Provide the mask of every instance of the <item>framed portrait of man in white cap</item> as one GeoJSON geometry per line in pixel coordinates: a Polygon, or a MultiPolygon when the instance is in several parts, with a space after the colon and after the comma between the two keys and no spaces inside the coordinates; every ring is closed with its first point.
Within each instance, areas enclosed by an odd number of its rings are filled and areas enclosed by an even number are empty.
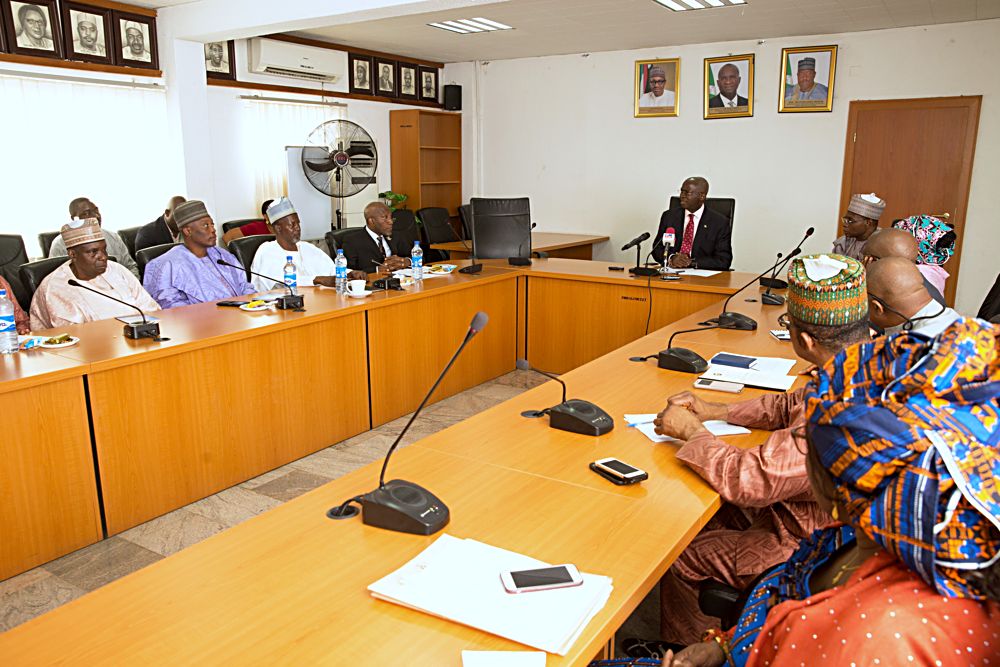
{"type": "Polygon", "coordinates": [[[417,87],[419,82],[418,71],[418,66],[409,63],[397,62],[397,73],[398,97],[405,99],[417,99],[417,87]]]}
{"type": "Polygon", "coordinates": [[[677,117],[679,107],[679,58],[671,59],[643,60],[635,61],[634,117],[677,117]]]}
{"type": "Polygon", "coordinates": [[[150,69],[159,69],[157,51],[155,17],[134,13],[115,11],[113,15],[115,44],[114,45],[115,63],[123,66],[150,69]]]}
{"type": "Polygon", "coordinates": [[[62,42],[59,31],[59,23],[55,0],[36,0],[29,2],[21,2],[10,0],[2,0],[3,20],[6,44],[10,52],[15,54],[56,58],[62,58],[62,42]]]}
{"type": "Polygon", "coordinates": [[[209,42],[204,44],[206,73],[208,78],[236,80],[235,65],[235,40],[220,42],[209,42]]]}
{"type": "Polygon", "coordinates": [[[78,2],[66,1],[61,3],[62,13],[62,29],[64,41],[64,51],[66,59],[109,64],[113,61],[111,40],[112,27],[111,10],[78,2]]]}
{"type": "Polygon", "coordinates": [[[837,50],[837,45],[787,48],[782,50],[780,81],[779,112],[827,112],[832,111],[834,92],[837,50]]]}

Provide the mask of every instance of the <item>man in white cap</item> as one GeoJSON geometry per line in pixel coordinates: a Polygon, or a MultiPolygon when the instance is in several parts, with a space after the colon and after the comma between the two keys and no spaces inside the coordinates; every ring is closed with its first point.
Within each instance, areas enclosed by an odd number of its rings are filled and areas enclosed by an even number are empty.
{"type": "MultiPolygon", "coordinates": [[[[117,233],[101,228],[106,244],[108,254],[114,257],[118,263],[127,269],[138,279],[139,275],[138,268],[127,247],[121,238],[117,233]]],[[[98,225],[102,225],[102,218],[99,208],[89,198],[80,197],[71,201],[69,205],[69,213],[71,220],[95,219],[98,225]]],[[[62,236],[57,236],[53,241],[48,254],[49,257],[64,256],[68,254],[62,236]]]]}
{"type": "Polygon", "coordinates": [[[643,94],[639,100],[639,108],[664,107],[671,107],[675,106],[675,95],[674,91],[666,89],[666,74],[664,69],[658,66],[654,66],[649,71],[649,81],[650,91],[643,94]]]}
{"type": "Polygon", "coordinates": [[[816,59],[812,57],[805,57],[798,60],[797,71],[797,84],[786,93],[786,100],[793,101],[826,101],[828,96],[828,88],[824,85],[815,81],[816,75],[816,59]]]}
{"type": "Polygon", "coordinates": [[[833,253],[848,256],[860,261],[864,260],[864,245],[878,228],[879,220],[887,204],[875,194],[870,194],[858,194],[852,195],[847,211],[842,220],[844,235],[836,239],[833,245],[833,253]]]}
{"type": "Polygon", "coordinates": [[[123,58],[134,61],[151,62],[151,53],[146,49],[145,36],[143,29],[144,26],[134,21],[122,21],[125,40],[122,50],[122,54],[123,58]]]}
{"type": "MultiPolygon", "coordinates": [[[[254,272],[277,278],[283,276],[283,268],[290,257],[296,268],[298,286],[322,285],[329,287],[335,287],[335,266],[333,260],[324,252],[310,243],[301,241],[301,227],[299,218],[291,202],[284,196],[270,204],[266,211],[269,225],[275,235],[276,240],[264,243],[258,248],[250,268],[254,272]]],[[[258,291],[262,292],[282,287],[282,283],[252,275],[253,284],[258,291]]],[[[367,276],[365,272],[355,272],[349,277],[363,279],[367,276]]]]}
{"type": "Polygon", "coordinates": [[[98,28],[101,17],[97,15],[83,12],[71,11],[76,27],[76,36],[73,42],[74,53],[106,57],[106,48],[100,37],[98,28]]]}
{"type": "Polygon", "coordinates": [[[91,218],[83,220],[77,219],[62,227],[60,237],[68,252],[69,261],[58,267],[41,282],[33,297],[30,312],[32,330],[43,329],[135,314],[134,309],[81,288],[70,285],[68,281],[72,279],[92,289],[138,307],[144,311],[159,310],[159,306],[134,276],[119,263],[110,261],[104,234],[98,220],[91,218]]]}

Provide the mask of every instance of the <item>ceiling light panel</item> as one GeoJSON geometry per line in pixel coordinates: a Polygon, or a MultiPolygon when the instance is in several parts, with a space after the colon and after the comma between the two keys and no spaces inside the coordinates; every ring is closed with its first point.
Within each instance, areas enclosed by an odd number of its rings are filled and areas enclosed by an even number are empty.
{"type": "Polygon", "coordinates": [[[448,20],[440,22],[434,22],[426,25],[460,34],[466,34],[498,31],[505,30],[513,30],[511,26],[493,20],[480,17],[477,18],[448,20]]]}
{"type": "Polygon", "coordinates": [[[674,11],[687,11],[745,5],[747,0],[654,0],[654,2],[674,11]]]}

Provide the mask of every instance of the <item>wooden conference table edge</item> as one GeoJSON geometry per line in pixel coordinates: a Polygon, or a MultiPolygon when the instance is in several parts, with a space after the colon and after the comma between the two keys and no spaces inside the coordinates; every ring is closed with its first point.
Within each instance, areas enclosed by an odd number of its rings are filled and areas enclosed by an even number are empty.
{"type": "MultiPolygon", "coordinates": [[[[532,251],[543,252],[596,244],[609,241],[610,236],[580,234],[556,232],[533,232],[532,251]],[[539,243],[534,243],[537,236],[539,243]]],[[[443,243],[436,243],[429,246],[433,249],[460,252],[468,252],[469,248],[463,241],[450,241],[443,243]]]]}

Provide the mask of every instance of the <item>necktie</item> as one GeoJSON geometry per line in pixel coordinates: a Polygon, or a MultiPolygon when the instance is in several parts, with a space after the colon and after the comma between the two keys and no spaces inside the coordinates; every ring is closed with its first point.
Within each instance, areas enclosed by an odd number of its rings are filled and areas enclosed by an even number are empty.
{"type": "Polygon", "coordinates": [[[379,249],[382,256],[383,262],[388,256],[386,251],[387,245],[386,240],[384,236],[379,235],[379,249]]]}
{"type": "Polygon", "coordinates": [[[736,106],[736,105],[735,101],[731,100],[730,100],[728,104],[729,107],[732,108],[736,106]]]}
{"type": "Polygon", "coordinates": [[[689,213],[687,225],[685,227],[680,252],[689,256],[691,256],[695,227],[695,223],[693,213],[689,213]]]}

